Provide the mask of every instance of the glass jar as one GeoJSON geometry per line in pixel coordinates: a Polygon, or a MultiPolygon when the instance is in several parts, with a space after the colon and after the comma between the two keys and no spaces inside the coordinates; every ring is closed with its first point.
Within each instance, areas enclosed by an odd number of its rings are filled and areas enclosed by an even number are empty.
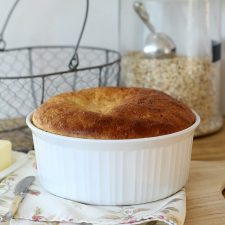
{"type": "Polygon", "coordinates": [[[130,0],[120,0],[120,48],[122,55],[122,66],[121,84],[127,86],[134,86],[152,88],[160,90],[182,101],[199,114],[201,118],[201,123],[195,135],[199,136],[212,133],[219,130],[223,124],[223,120],[220,107],[220,80],[221,48],[221,0],[146,0],[140,1],[148,12],[150,21],[157,33],[164,33],[175,43],[175,54],[163,57],[153,56],[149,57],[144,50],[148,43],[149,35],[153,35],[134,10],[133,4],[138,1],[130,0]]]}

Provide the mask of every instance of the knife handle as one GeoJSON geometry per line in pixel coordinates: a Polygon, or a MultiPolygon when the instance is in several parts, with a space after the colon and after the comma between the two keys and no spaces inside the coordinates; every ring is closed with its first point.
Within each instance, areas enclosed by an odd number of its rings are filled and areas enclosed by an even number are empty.
{"type": "Polygon", "coordinates": [[[23,199],[23,196],[17,195],[16,195],[12,203],[11,210],[10,211],[13,217],[15,215],[19,207],[19,205],[23,199]]]}
{"type": "Polygon", "coordinates": [[[24,197],[20,195],[16,195],[13,201],[10,209],[9,212],[5,213],[7,214],[1,215],[0,216],[0,224],[3,223],[10,221],[13,217],[17,211],[19,206],[19,205],[23,199],[24,197]]]}

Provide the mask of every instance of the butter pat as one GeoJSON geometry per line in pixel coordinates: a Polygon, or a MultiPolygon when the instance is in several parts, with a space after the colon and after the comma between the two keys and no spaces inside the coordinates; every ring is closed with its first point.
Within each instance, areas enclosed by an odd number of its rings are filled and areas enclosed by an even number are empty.
{"type": "Polygon", "coordinates": [[[11,151],[12,146],[11,142],[6,140],[0,140],[0,171],[1,171],[8,167],[12,164],[12,149],[11,151]]]}

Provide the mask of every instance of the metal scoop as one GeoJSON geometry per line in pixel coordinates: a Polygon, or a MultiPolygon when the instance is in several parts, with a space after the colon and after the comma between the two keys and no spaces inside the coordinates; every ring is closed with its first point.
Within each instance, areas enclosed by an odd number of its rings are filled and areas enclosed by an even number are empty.
{"type": "Polygon", "coordinates": [[[164,33],[160,33],[156,32],[155,27],[151,24],[149,19],[149,15],[144,6],[141,2],[134,2],[133,6],[135,11],[141,19],[151,32],[146,39],[145,45],[143,50],[146,57],[151,58],[167,58],[174,57],[176,52],[176,48],[174,43],[172,39],[164,33]]]}

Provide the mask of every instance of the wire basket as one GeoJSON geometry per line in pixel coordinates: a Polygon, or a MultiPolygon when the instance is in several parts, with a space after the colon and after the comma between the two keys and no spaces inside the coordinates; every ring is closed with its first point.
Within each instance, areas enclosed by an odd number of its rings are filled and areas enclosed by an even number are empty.
{"type": "MultiPolygon", "coordinates": [[[[31,46],[20,48],[6,49],[6,44],[3,38],[4,29],[0,36],[0,44],[2,47],[0,53],[0,139],[7,139],[12,141],[14,150],[26,151],[33,148],[33,144],[31,134],[25,123],[25,118],[28,113],[32,111],[45,100],[52,96],[63,92],[77,90],[84,88],[102,86],[116,86],[119,84],[120,64],[120,55],[117,51],[94,47],[79,47],[79,40],[76,46],[31,46]]],[[[17,0],[7,19],[9,19],[18,1],[17,0]]],[[[87,19],[88,7],[89,1],[87,0],[86,20],[87,19]]],[[[81,38],[86,22],[84,22],[80,37],[81,38]]]]}

